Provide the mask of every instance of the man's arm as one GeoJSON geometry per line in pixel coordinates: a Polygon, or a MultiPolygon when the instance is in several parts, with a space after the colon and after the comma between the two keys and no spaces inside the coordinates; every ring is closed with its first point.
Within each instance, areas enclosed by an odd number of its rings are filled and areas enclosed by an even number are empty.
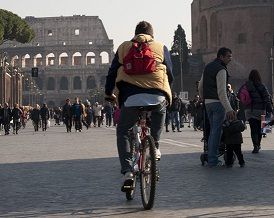
{"type": "Polygon", "coordinates": [[[105,90],[105,94],[109,96],[113,94],[112,93],[115,87],[115,83],[117,75],[117,72],[120,66],[122,65],[119,61],[118,53],[116,52],[115,56],[113,60],[110,68],[109,69],[108,74],[106,78],[105,90]]]}
{"type": "Polygon", "coordinates": [[[226,76],[226,71],[224,70],[220,70],[217,75],[216,77],[217,85],[217,91],[219,99],[225,110],[227,119],[229,120],[233,120],[236,119],[236,113],[232,108],[229,101],[227,94],[227,88],[226,83],[227,85],[226,76]]]}
{"type": "Polygon", "coordinates": [[[168,79],[170,86],[172,85],[174,78],[174,76],[172,70],[172,64],[170,54],[166,46],[164,46],[164,59],[163,64],[166,65],[166,66],[167,71],[168,79]]]}

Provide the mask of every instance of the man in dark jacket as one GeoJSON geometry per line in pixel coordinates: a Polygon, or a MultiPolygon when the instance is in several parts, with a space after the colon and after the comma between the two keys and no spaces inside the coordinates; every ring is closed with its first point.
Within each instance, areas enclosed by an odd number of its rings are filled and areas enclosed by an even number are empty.
{"type": "Polygon", "coordinates": [[[210,128],[210,132],[208,142],[208,164],[210,167],[219,166],[223,166],[222,162],[218,158],[218,152],[221,138],[222,130],[222,125],[225,117],[229,120],[234,120],[236,117],[236,112],[232,108],[229,102],[227,95],[227,90],[228,76],[227,65],[232,59],[232,53],[230,49],[223,47],[218,50],[217,57],[214,61],[206,65],[201,80],[199,84],[199,88],[200,96],[204,99],[207,115],[209,120],[210,128]]]}
{"type": "Polygon", "coordinates": [[[1,114],[0,117],[2,117],[2,122],[4,126],[5,134],[6,135],[8,135],[10,130],[10,122],[12,118],[12,112],[10,108],[8,103],[6,102],[5,102],[0,114],[1,114]]]}
{"type": "Polygon", "coordinates": [[[49,112],[49,110],[46,104],[44,103],[41,109],[40,110],[40,114],[42,122],[42,131],[46,131],[47,127],[47,123],[50,115],[49,112]]]}
{"type": "Polygon", "coordinates": [[[72,110],[72,106],[70,100],[71,99],[66,99],[66,103],[63,107],[62,112],[63,120],[66,126],[67,132],[71,132],[72,122],[72,115],[73,111],[72,110]]]}
{"type": "Polygon", "coordinates": [[[179,97],[177,96],[176,92],[173,92],[172,97],[172,104],[170,108],[170,114],[172,127],[172,131],[175,132],[175,126],[177,130],[179,132],[181,132],[180,127],[180,117],[179,113],[181,108],[181,101],[179,97]]]}

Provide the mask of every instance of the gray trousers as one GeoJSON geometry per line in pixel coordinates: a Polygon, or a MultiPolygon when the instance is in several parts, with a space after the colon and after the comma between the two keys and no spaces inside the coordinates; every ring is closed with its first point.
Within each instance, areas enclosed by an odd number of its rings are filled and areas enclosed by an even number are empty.
{"type": "MultiPolygon", "coordinates": [[[[129,137],[128,133],[129,129],[133,127],[137,121],[140,107],[126,107],[122,106],[121,111],[120,120],[117,126],[117,143],[118,153],[120,161],[121,167],[121,173],[124,174],[129,171],[132,171],[131,160],[129,137]]],[[[154,138],[156,147],[157,148],[159,147],[159,143],[160,137],[164,124],[166,112],[166,102],[162,102],[164,103],[154,106],[151,112],[151,136],[154,138]]]]}

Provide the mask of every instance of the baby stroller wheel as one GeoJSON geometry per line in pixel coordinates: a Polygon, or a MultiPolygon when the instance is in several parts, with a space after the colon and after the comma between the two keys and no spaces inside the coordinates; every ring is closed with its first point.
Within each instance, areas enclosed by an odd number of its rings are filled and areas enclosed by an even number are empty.
{"type": "Polygon", "coordinates": [[[204,166],[205,162],[207,162],[207,154],[203,153],[200,155],[200,158],[202,166],[204,166]]]}

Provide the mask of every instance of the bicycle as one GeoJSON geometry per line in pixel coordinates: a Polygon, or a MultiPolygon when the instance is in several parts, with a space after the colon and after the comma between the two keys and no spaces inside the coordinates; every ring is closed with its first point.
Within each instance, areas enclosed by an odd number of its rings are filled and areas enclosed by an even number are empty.
{"type": "Polygon", "coordinates": [[[156,183],[159,179],[159,173],[157,169],[155,143],[153,138],[150,134],[150,129],[147,124],[147,118],[148,110],[144,107],[140,107],[139,112],[140,110],[139,118],[135,125],[129,130],[129,139],[131,148],[132,158],[132,164],[134,179],[132,186],[128,187],[124,187],[126,190],[126,196],[127,200],[132,200],[135,194],[137,181],[139,180],[140,184],[142,202],[144,209],[148,210],[152,208],[154,204],[155,195],[156,187],[156,183]]]}

